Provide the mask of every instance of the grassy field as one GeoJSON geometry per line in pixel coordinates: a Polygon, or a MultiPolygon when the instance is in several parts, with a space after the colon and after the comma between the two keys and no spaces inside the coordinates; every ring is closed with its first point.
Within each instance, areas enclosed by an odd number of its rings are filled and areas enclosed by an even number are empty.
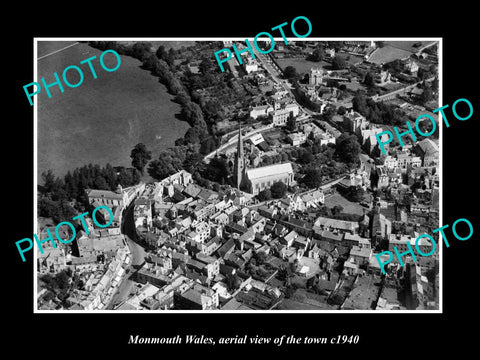
{"type": "Polygon", "coordinates": [[[356,64],[362,61],[363,61],[363,57],[356,55],[351,54],[342,52],[339,52],[337,55],[345,59],[347,66],[355,65],[356,64]]]}
{"type": "Polygon", "coordinates": [[[350,214],[363,215],[364,207],[357,203],[351,202],[338,193],[334,193],[336,194],[329,195],[325,197],[325,205],[330,208],[334,207],[335,205],[339,205],[343,207],[343,212],[350,214]]]}
{"type": "Polygon", "coordinates": [[[283,71],[287,66],[292,66],[296,69],[299,74],[309,73],[311,68],[322,68],[329,69],[330,65],[329,63],[321,61],[322,62],[314,62],[299,58],[288,58],[284,59],[277,59],[277,62],[283,71]]]}
{"type": "Polygon", "coordinates": [[[435,41],[385,41],[385,44],[396,48],[411,52],[413,53],[418,51],[418,49],[426,45],[433,43],[435,41]],[[412,46],[417,43],[421,43],[421,45],[416,47],[412,46]]]}
{"type": "Polygon", "coordinates": [[[369,59],[370,62],[377,64],[382,64],[387,63],[393,61],[397,59],[401,59],[409,57],[412,52],[405,50],[387,45],[382,48],[376,49],[372,54],[369,59]]]}
{"type": "MultiPolygon", "coordinates": [[[[52,97],[49,99],[45,91],[41,91],[35,99],[38,103],[38,174],[51,168],[59,177],[74,168],[90,163],[104,165],[108,162],[114,165],[130,166],[130,151],[139,142],[145,143],[155,159],[161,149],[174,145],[176,139],[183,136],[189,125],[174,118],[180,111],[180,105],[173,102],[165,87],[147,71],[140,69],[141,62],[128,56],[121,56],[121,66],[115,72],[107,72],[102,69],[98,59],[102,52],[82,43],[42,59],[38,61],[38,79],[45,77],[47,84],[54,81],[53,73],[57,72],[59,76],[67,66],[78,65],[84,72],[83,84],[75,88],[64,87],[63,94],[56,85],[50,89],[52,97]],[[94,79],[87,64],[80,65],[80,61],[95,55],[98,57],[93,62],[98,78],[94,79]]],[[[47,54],[63,47],[53,42],[39,43],[38,54],[47,54]]],[[[116,63],[114,57],[105,57],[106,66],[113,68],[116,63]]],[[[69,76],[70,82],[76,83],[75,75],[79,75],[73,71],[69,76]]]]}
{"type": "MultiPolygon", "coordinates": [[[[145,42],[150,42],[155,50],[155,51],[162,45],[164,46],[167,51],[171,48],[175,50],[180,48],[183,46],[187,47],[195,44],[195,41],[166,41],[168,40],[160,41],[148,41],[148,40],[145,42]]],[[[136,42],[137,41],[118,41],[118,43],[127,44],[132,44],[136,42]]]]}
{"type": "MultiPolygon", "coordinates": [[[[316,62],[309,61],[303,58],[280,58],[276,60],[282,70],[288,66],[292,66],[296,69],[299,74],[309,73],[311,68],[320,68],[326,70],[332,70],[332,67],[330,63],[324,61],[316,62]]],[[[342,57],[346,60],[347,66],[355,64],[362,61],[363,59],[362,57],[346,53],[341,53],[337,54],[342,57]]]]}

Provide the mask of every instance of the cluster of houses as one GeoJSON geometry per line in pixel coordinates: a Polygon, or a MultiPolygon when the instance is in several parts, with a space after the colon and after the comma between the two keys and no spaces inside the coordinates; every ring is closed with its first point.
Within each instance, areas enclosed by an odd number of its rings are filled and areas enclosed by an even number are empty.
{"type": "MultiPolygon", "coordinates": [[[[193,182],[192,174],[182,170],[158,182],[110,191],[88,189],[86,193],[91,207],[109,206],[114,219],[105,211],[98,211],[111,226],[97,229],[90,218],[85,219],[89,232],[79,231],[72,246],[61,244],[55,249],[46,241],[43,254],[38,254],[37,270],[41,274],[54,273],[69,267],[84,282],[83,289],[72,291],[67,300],[70,309],[83,310],[105,309],[123,280],[131,258],[121,228],[125,209],[132,204],[135,238],[146,250],[145,260],[129,279],[136,281],[135,291],[115,308],[121,310],[265,310],[278,308],[292,288],[292,279],[303,280],[328,298],[339,298],[338,309],[395,309],[438,308],[439,271],[432,277],[432,269],[438,268],[438,252],[414,262],[407,256],[403,258],[406,265],[401,267],[395,256],[383,277],[375,255],[382,250],[405,252],[409,243],[414,248],[419,231],[430,216],[437,217],[439,185],[439,151],[437,143],[429,138],[401,147],[387,146],[387,155],[383,157],[375,136],[385,130],[352,109],[343,115],[343,128],[356,136],[364,151],[376,160],[362,166],[333,185],[340,192],[359,188],[379,194],[366,201],[363,215],[349,221],[340,216],[326,216],[324,204],[328,194],[325,187],[302,193],[288,194],[282,198],[254,204],[253,197],[280,180],[288,186],[295,184],[293,166],[283,158],[281,163],[259,167],[263,155],[280,155],[270,148],[260,132],[250,137],[244,149],[241,128],[238,134],[238,148],[224,151],[227,158],[233,162],[235,188],[224,186],[218,192],[204,188],[193,182]],[[400,281],[405,291],[405,300],[400,302],[397,296],[400,281]]],[[[300,115],[302,111],[285,87],[275,82],[262,70],[258,60],[245,55],[241,66],[249,81],[268,94],[268,100],[250,108],[250,118],[268,118],[271,128],[287,126],[289,119],[300,115]]],[[[327,103],[336,103],[339,89],[326,85],[328,80],[351,81],[344,77],[348,70],[334,72],[311,68],[308,82],[302,89],[310,100],[321,104],[322,113],[327,103]]],[[[302,145],[310,135],[320,140],[320,145],[334,144],[341,133],[327,121],[297,121],[295,132],[288,133],[286,147],[302,145]]],[[[347,53],[369,57],[374,49],[372,42],[344,42],[347,53]]],[[[381,87],[392,80],[389,72],[379,70],[375,75],[375,83],[381,87]]],[[[417,62],[409,60],[404,63],[405,72],[415,77],[419,68],[417,62]]],[[[423,253],[429,253],[432,245],[423,238],[418,245],[423,253]]],[[[239,76],[232,58],[228,66],[235,77],[239,76]]],[[[326,59],[335,57],[335,49],[328,49],[326,59]]],[[[42,240],[48,235],[47,229],[38,229],[42,240]]],[[[63,238],[70,238],[70,234],[59,234],[63,238]]],[[[40,290],[39,300],[46,291],[40,290]]],[[[52,305],[42,303],[44,309],[52,305]]]]}
{"type": "MultiPolygon", "coordinates": [[[[139,185],[127,193],[88,191],[91,204],[124,208],[132,202],[136,238],[147,250],[145,261],[132,278],[137,284],[136,291],[116,308],[123,310],[191,309],[196,310],[244,310],[273,309],[283,301],[288,284],[282,274],[288,269],[292,275],[322,283],[328,293],[339,292],[345,280],[349,279],[360,288],[365,287],[378,301],[377,308],[393,309],[402,308],[389,288],[378,289],[365,279],[380,279],[381,273],[375,255],[377,247],[383,242],[391,252],[395,245],[401,252],[407,242],[414,244],[418,233],[402,234],[394,233],[392,221],[382,214],[382,201],[374,201],[370,215],[364,214],[357,222],[312,215],[325,204],[325,192],[319,189],[300,194],[290,194],[283,198],[256,205],[246,193],[232,188],[220,191],[207,190],[195,184],[190,173],[182,170],[159,182],[139,185]]],[[[125,275],[125,270],[131,259],[118,226],[113,224],[105,229],[96,229],[90,219],[85,219],[91,234],[79,232],[76,241],[79,253],[64,255],[66,248],[48,249],[39,260],[39,269],[45,269],[45,259],[58,258],[49,266],[69,266],[84,280],[85,288],[72,292],[67,300],[71,309],[90,310],[105,308],[125,275]]],[[[434,306],[439,283],[426,278],[427,272],[436,265],[437,257],[433,257],[403,268],[396,261],[392,261],[387,278],[391,282],[394,274],[402,273],[403,278],[408,277],[413,306],[434,306]]],[[[346,293],[342,308],[361,308],[367,303],[360,292],[346,293]]],[[[344,181],[344,186],[371,185],[366,171],[358,171],[344,181]]],[[[429,211],[430,206],[413,203],[411,213],[429,211]]],[[[422,173],[421,180],[435,187],[435,175],[422,173]]],[[[388,163],[379,168],[399,169],[398,161],[387,157],[388,163]]],[[[432,244],[425,242],[420,244],[422,251],[428,253],[432,244]]]]}
{"type": "MultiPolygon", "coordinates": [[[[104,309],[109,303],[125,275],[125,271],[131,261],[129,249],[120,228],[122,223],[122,215],[124,210],[145,187],[145,183],[125,189],[119,188],[115,192],[104,190],[87,189],[86,194],[90,205],[94,208],[100,205],[108,206],[112,211],[114,217],[110,226],[106,228],[100,228],[95,225],[92,219],[88,217],[83,218],[89,234],[84,230],[77,231],[75,241],[68,245],[59,243],[55,249],[50,241],[42,243],[43,254],[38,248],[37,255],[37,272],[42,275],[47,274],[55,274],[63,270],[70,269],[84,284],[83,289],[73,289],[65,303],[71,305],[67,309],[84,310],[93,310],[104,309]]],[[[37,297],[40,309],[58,308],[58,304],[51,301],[46,302],[42,301],[42,295],[46,293],[45,289],[41,289],[37,297]]],[[[49,233],[55,233],[54,227],[47,227],[40,229],[40,240],[48,239],[49,233]]],[[[65,233],[59,235],[63,238],[72,238],[71,229],[61,229],[65,233]]],[[[105,210],[102,214],[107,222],[111,222],[105,210]]]]}
{"type": "MultiPolygon", "coordinates": [[[[365,214],[357,221],[349,221],[320,216],[309,218],[307,214],[324,205],[325,197],[324,191],[316,190],[301,194],[291,194],[282,199],[272,200],[259,206],[251,203],[244,193],[235,189],[216,192],[204,189],[194,183],[190,174],[183,170],[157,183],[148,185],[134,201],[134,216],[137,238],[149,251],[142,268],[135,273],[135,281],[139,283],[137,291],[117,308],[122,310],[145,309],[191,309],[195,310],[270,309],[282,301],[286,285],[279,274],[286,268],[292,269],[295,275],[303,278],[336,279],[333,283],[342,279],[333,276],[340,262],[343,264],[342,277],[380,277],[381,273],[375,254],[375,247],[385,240],[390,248],[407,239],[392,233],[392,222],[380,213],[380,204],[376,204],[377,210],[370,216],[365,214]]],[[[401,266],[392,261],[392,270],[403,271],[401,266]]],[[[429,251],[429,243],[420,244],[425,252],[429,251]]],[[[414,233],[407,241],[415,241],[414,233]]],[[[426,301],[434,301],[426,294],[426,301]]]]}

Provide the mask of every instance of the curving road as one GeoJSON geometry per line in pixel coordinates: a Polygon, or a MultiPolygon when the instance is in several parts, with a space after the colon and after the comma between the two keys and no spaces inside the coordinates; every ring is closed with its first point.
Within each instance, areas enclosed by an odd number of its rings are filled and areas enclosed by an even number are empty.
{"type": "Polygon", "coordinates": [[[122,223],[122,232],[124,235],[129,248],[131,261],[128,270],[128,274],[123,279],[112,299],[106,309],[113,309],[118,304],[127,299],[135,285],[135,282],[129,279],[130,277],[138,267],[144,263],[145,253],[145,249],[134,241],[135,235],[135,228],[133,216],[134,199],[129,207],[124,211],[122,223]]]}

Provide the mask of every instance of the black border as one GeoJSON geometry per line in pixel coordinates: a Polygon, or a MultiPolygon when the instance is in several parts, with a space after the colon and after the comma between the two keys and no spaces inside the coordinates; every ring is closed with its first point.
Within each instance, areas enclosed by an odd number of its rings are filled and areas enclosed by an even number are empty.
{"type": "MultiPolygon", "coordinates": [[[[478,199],[475,150],[479,99],[474,89],[479,82],[475,56],[478,51],[474,36],[478,22],[474,6],[464,8],[458,2],[445,8],[409,3],[379,3],[376,8],[371,3],[341,4],[278,3],[264,9],[253,3],[224,3],[220,5],[196,4],[198,10],[186,3],[179,9],[164,8],[157,9],[146,3],[139,5],[140,9],[128,9],[132,4],[113,3],[105,10],[87,5],[58,12],[47,9],[30,11],[23,18],[13,42],[4,43],[5,49],[10,45],[16,50],[3,58],[7,71],[6,102],[4,106],[11,109],[4,120],[8,123],[3,142],[5,167],[4,172],[4,190],[7,194],[5,205],[7,214],[4,255],[7,262],[3,297],[7,303],[2,311],[14,321],[8,323],[7,344],[18,351],[18,345],[28,342],[39,353],[60,354],[65,350],[82,352],[86,355],[119,353],[123,355],[149,353],[160,356],[166,352],[180,354],[182,350],[218,352],[227,356],[245,350],[260,350],[260,346],[206,346],[168,347],[156,345],[126,345],[130,334],[155,337],[191,334],[211,336],[258,335],[272,337],[284,335],[313,336],[360,335],[360,344],[337,346],[265,346],[261,348],[275,353],[305,350],[316,356],[348,352],[353,355],[388,356],[400,352],[406,356],[418,356],[417,351],[431,355],[442,349],[449,349],[452,345],[465,351],[474,344],[474,332],[465,326],[475,312],[476,259],[478,252],[477,236],[480,223],[474,205],[478,199]],[[475,231],[471,239],[464,242],[453,240],[449,249],[444,249],[443,314],[203,314],[33,314],[32,294],[33,288],[33,255],[23,264],[13,242],[33,235],[33,111],[25,97],[23,86],[33,80],[33,37],[105,37],[109,36],[164,37],[252,36],[300,15],[307,16],[313,25],[312,37],[414,36],[443,37],[443,104],[451,104],[458,98],[468,98],[474,106],[474,117],[464,122],[452,120],[450,129],[443,128],[443,224],[451,224],[458,218],[465,217],[473,223],[475,231]]],[[[12,33],[11,29],[5,29],[6,36],[12,33]]]]}

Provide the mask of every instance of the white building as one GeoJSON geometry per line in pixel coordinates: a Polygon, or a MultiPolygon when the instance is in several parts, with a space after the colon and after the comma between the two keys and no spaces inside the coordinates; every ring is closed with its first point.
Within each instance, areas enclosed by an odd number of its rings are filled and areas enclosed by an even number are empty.
{"type": "Polygon", "coordinates": [[[269,188],[276,182],[281,181],[288,186],[293,185],[294,183],[294,174],[293,169],[291,163],[287,163],[277,164],[258,168],[248,169],[246,172],[246,184],[249,192],[255,195],[261,191],[265,189],[269,188]]]}
{"type": "Polygon", "coordinates": [[[290,103],[292,104],[287,104],[285,107],[274,111],[272,115],[272,119],[274,127],[275,126],[285,126],[290,115],[297,116],[299,113],[299,108],[297,104],[290,103]]]}
{"type": "Polygon", "coordinates": [[[242,63],[244,64],[242,65],[246,73],[249,74],[252,72],[258,71],[258,66],[257,62],[253,59],[249,58],[246,62],[242,63]]]}
{"type": "Polygon", "coordinates": [[[293,133],[288,135],[289,142],[293,145],[291,146],[298,146],[306,142],[306,136],[304,133],[298,132],[297,133],[293,133]]]}
{"type": "Polygon", "coordinates": [[[268,114],[269,114],[274,111],[274,110],[273,106],[269,105],[263,105],[259,106],[253,107],[251,111],[250,112],[250,117],[253,117],[251,118],[256,119],[261,116],[264,117],[268,116],[268,114]]]}
{"type": "Polygon", "coordinates": [[[321,85],[323,82],[323,78],[325,74],[325,71],[322,69],[315,68],[311,68],[309,78],[309,84],[312,85],[321,85]]]}
{"type": "Polygon", "coordinates": [[[384,165],[387,169],[392,170],[393,170],[398,167],[398,163],[397,159],[389,155],[385,157],[384,165]]]}

